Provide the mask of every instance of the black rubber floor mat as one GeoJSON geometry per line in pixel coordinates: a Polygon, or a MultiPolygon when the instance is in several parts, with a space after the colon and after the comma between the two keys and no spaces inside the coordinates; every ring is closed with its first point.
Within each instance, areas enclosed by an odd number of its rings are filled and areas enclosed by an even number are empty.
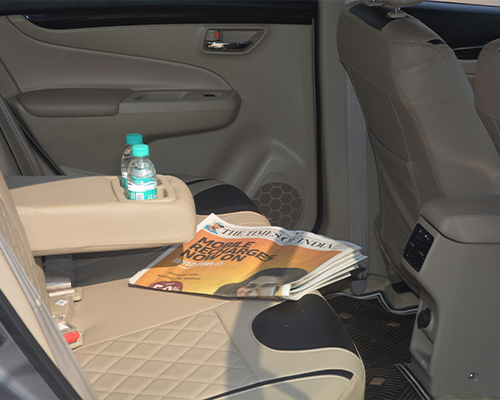
{"type": "Polygon", "coordinates": [[[425,400],[433,398],[416,381],[406,366],[410,361],[409,347],[416,314],[413,310],[407,310],[396,314],[388,311],[382,306],[379,298],[363,299],[337,295],[331,295],[326,298],[344,323],[364,362],[366,374],[366,385],[365,400],[425,400]]]}

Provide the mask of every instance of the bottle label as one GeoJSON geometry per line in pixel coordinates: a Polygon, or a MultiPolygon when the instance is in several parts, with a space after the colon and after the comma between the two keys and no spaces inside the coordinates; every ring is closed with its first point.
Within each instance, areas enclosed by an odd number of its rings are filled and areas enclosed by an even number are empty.
{"type": "Polygon", "coordinates": [[[152,177],[148,176],[148,177],[139,178],[132,176],[128,184],[128,192],[129,200],[148,200],[157,199],[157,189],[156,176],[152,177]]]}
{"type": "Polygon", "coordinates": [[[125,188],[127,187],[127,173],[122,173],[122,187],[125,188]]]}
{"type": "Polygon", "coordinates": [[[157,189],[155,188],[154,190],[150,190],[141,192],[134,192],[130,190],[129,191],[129,200],[148,200],[157,199],[157,189]]]}

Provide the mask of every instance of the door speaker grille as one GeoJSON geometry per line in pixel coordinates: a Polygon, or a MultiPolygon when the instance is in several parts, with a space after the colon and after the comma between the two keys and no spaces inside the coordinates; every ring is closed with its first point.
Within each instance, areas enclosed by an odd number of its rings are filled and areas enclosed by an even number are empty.
{"type": "Polygon", "coordinates": [[[302,218],[303,212],[303,201],[297,189],[291,185],[283,182],[269,182],[259,187],[252,199],[260,210],[266,217],[272,225],[280,226],[289,229],[295,229],[302,218]]]}

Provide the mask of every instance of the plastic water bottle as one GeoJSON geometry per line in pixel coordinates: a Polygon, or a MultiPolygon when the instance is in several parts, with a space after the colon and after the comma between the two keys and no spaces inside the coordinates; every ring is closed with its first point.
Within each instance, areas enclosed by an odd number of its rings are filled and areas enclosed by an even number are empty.
{"type": "Polygon", "coordinates": [[[129,166],[127,176],[127,180],[128,196],[129,200],[149,200],[157,198],[157,179],[155,169],[149,158],[149,146],[144,144],[132,145],[132,154],[133,158],[129,166]]]}
{"type": "Polygon", "coordinates": [[[143,140],[142,135],[138,133],[131,133],[126,135],[126,147],[124,152],[122,156],[121,163],[122,187],[127,189],[127,176],[128,168],[132,159],[132,146],[138,144],[142,144],[143,140]]]}

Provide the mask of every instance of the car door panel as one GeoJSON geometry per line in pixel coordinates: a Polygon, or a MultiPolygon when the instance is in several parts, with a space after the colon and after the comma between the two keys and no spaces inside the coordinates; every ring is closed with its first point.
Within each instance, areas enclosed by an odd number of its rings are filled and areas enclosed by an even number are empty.
{"type": "Polygon", "coordinates": [[[23,14],[40,26],[52,29],[82,28],[110,26],[182,23],[184,24],[207,23],[237,23],[312,24],[314,2],[307,0],[254,0],[246,2],[239,0],[218,0],[214,1],[198,0],[129,0],[125,3],[121,0],[86,0],[84,4],[69,0],[60,0],[56,2],[35,0],[25,0],[17,2],[9,2],[1,5],[0,12],[7,14],[23,14]]]}
{"type": "MultiPolygon", "coordinates": [[[[0,57],[20,93],[7,93],[8,100],[39,145],[62,170],[71,174],[81,171],[110,174],[117,173],[125,134],[134,131],[143,133],[146,143],[150,144],[152,158],[159,172],[216,178],[238,186],[256,200],[273,222],[293,228],[312,229],[316,216],[317,185],[313,50],[313,26],[308,16],[310,23],[206,23],[109,26],[84,28],[50,29],[35,25],[22,15],[2,17],[1,29],[5,29],[19,42],[0,46],[0,57]],[[37,116],[27,110],[25,95],[38,90],[38,110],[44,107],[44,94],[55,89],[98,91],[110,89],[131,90],[132,94],[119,102],[117,115],[82,115],[85,105],[79,108],[80,115],[69,116],[37,116]],[[205,41],[209,30],[218,30],[230,40],[252,37],[252,47],[243,51],[216,52],[205,48],[205,41]]],[[[77,104],[93,102],[80,100],[77,91],[71,96],[77,104]]],[[[53,110],[61,106],[49,96],[53,110]]]]}

